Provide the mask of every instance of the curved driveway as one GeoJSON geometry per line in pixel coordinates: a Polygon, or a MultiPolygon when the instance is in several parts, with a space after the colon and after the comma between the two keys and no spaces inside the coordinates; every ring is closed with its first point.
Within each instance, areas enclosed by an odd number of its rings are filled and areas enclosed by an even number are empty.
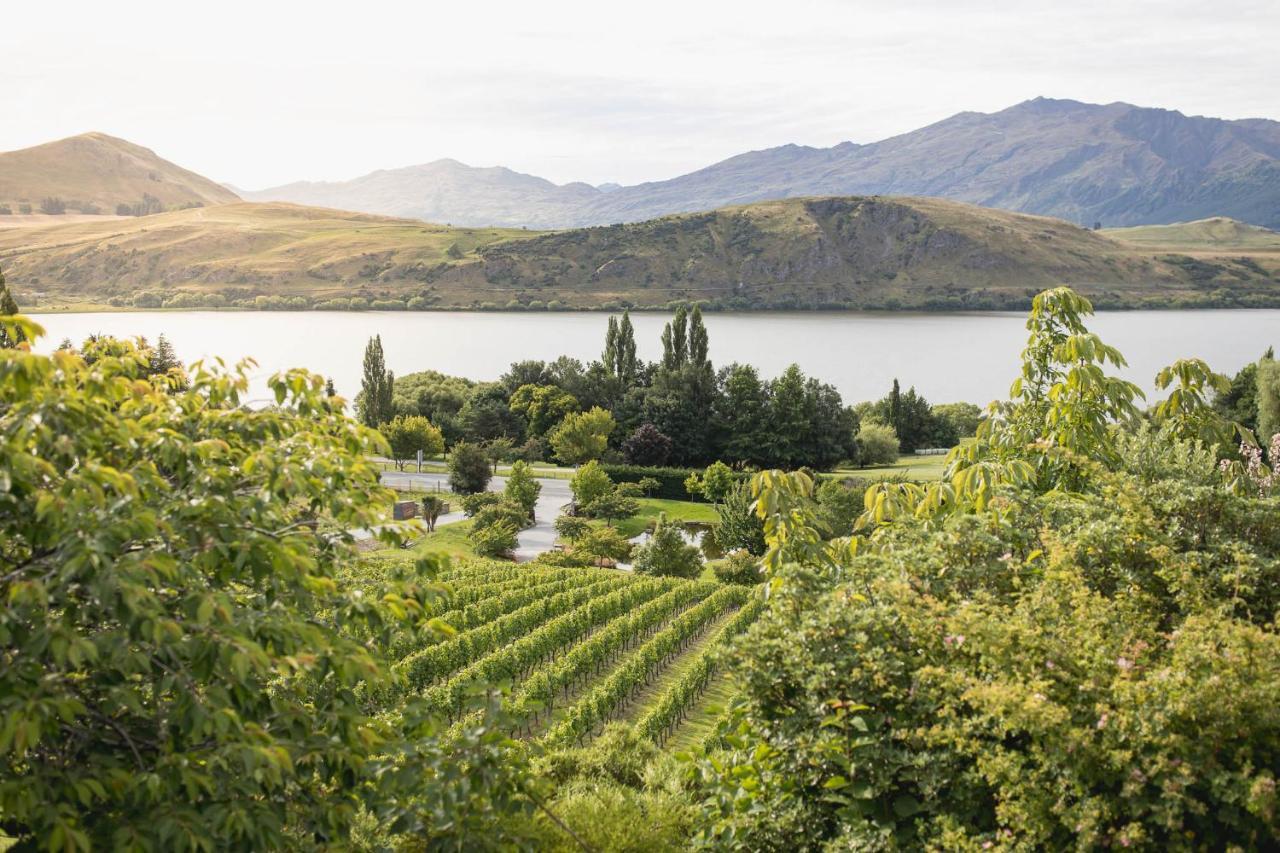
{"type": "MultiPolygon", "coordinates": [[[[517,547],[514,554],[517,561],[529,560],[541,553],[552,550],[557,537],[553,525],[562,508],[572,500],[569,480],[536,478],[542,488],[535,510],[535,525],[519,532],[517,547]]],[[[437,490],[455,500],[461,497],[449,491],[448,475],[444,473],[420,473],[388,471],[382,474],[383,483],[393,488],[426,490],[437,490]]],[[[466,516],[460,511],[439,517],[437,526],[463,520],[466,516]]],[[[506,477],[495,476],[490,484],[490,491],[501,491],[505,486],[506,477]]]]}

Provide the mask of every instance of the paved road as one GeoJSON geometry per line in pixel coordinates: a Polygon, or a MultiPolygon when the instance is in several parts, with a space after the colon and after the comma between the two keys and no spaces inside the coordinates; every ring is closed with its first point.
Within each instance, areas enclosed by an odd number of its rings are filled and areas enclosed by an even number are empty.
{"type": "MultiPolygon", "coordinates": [[[[529,560],[541,553],[552,550],[556,539],[556,535],[553,524],[562,507],[571,501],[572,495],[568,479],[536,479],[543,487],[535,509],[535,525],[519,532],[515,557],[517,561],[529,560]]],[[[389,471],[382,474],[382,481],[392,488],[423,490],[437,490],[455,499],[459,497],[449,492],[447,473],[418,473],[389,471]]],[[[462,520],[466,517],[459,510],[440,517],[436,526],[462,520]]],[[[501,491],[505,486],[506,477],[494,477],[489,488],[493,491],[501,491]]]]}

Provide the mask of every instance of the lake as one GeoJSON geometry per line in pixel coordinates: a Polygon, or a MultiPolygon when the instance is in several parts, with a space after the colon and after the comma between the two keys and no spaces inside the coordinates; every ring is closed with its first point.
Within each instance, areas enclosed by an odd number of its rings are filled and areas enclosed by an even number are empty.
{"type": "MultiPolygon", "coordinates": [[[[164,332],[184,361],[221,356],[230,363],[250,355],[260,364],[253,374],[254,397],[265,398],[265,379],[277,370],[298,365],[332,378],[339,393],[352,399],[359,389],[363,351],[369,336],[381,334],[388,367],[398,375],[425,369],[482,380],[496,379],[516,359],[552,359],[564,353],[586,361],[600,357],[608,315],[600,312],[526,313],[470,312],[186,312],[52,313],[34,317],[49,332],[36,349],[48,352],[66,337],[78,344],[91,333],[155,338],[164,332]]],[[[912,385],[932,402],[972,401],[980,404],[1007,395],[1026,336],[1023,313],[756,312],[706,314],[712,361],[719,367],[735,361],[753,364],[766,376],[776,375],[794,361],[807,373],[835,386],[848,403],[884,396],[896,376],[904,389],[912,385]]],[[[1123,373],[1150,394],[1155,372],[1179,357],[1201,356],[1216,370],[1231,374],[1280,340],[1280,310],[1108,311],[1091,317],[1089,327],[1125,355],[1131,366],[1123,373]]],[[[660,333],[668,313],[633,313],[639,354],[649,361],[661,356],[660,333]]]]}

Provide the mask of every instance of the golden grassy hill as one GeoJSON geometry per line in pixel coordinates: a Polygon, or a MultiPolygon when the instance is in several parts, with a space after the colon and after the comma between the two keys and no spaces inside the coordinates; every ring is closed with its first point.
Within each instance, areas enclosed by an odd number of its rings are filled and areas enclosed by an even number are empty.
{"type": "Polygon", "coordinates": [[[163,159],[148,149],[102,133],[88,133],[20,150],[0,153],[0,204],[6,204],[17,214],[20,203],[30,203],[37,211],[43,198],[59,198],[78,211],[83,203],[92,203],[105,213],[114,213],[118,204],[138,204],[147,196],[154,198],[167,209],[196,204],[213,205],[237,201],[238,197],[225,187],[163,159]]]}
{"type": "Polygon", "coordinates": [[[1236,251],[1256,252],[1280,252],[1280,232],[1225,217],[1214,217],[1190,222],[1109,229],[1102,231],[1109,237],[1138,246],[1188,252],[1207,252],[1216,253],[1236,251]]]}
{"type": "Polygon", "coordinates": [[[174,304],[244,304],[262,296],[300,297],[298,305],[337,298],[415,302],[414,307],[657,307],[674,300],[704,300],[723,308],[1018,308],[1040,289],[1062,283],[1076,287],[1102,305],[1280,305],[1280,254],[1243,248],[1186,254],[1164,245],[1157,251],[1051,218],[1010,213],[937,199],[885,197],[838,197],[773,201],[623,225],[538,233],[520,230],[455,228],[416,221],[285,204],[242,203],[106,222],[82,222],[42,228],[0,229],[0,263],[17,293],[38,294],[43,301],[156,305],[188,293],[174,304]]]}

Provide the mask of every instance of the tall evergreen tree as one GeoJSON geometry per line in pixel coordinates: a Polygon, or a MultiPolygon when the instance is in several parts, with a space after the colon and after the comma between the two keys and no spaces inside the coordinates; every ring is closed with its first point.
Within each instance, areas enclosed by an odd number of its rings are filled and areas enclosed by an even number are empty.
{"type": "Polygon", "coordinates": [[[369,340],[364,354],[360,409],[360,420],[368,426],[375,427],[391,419],[392,405],[393,375],[386,370],[383,350],[379,334],[369,340]]]}
{"type": "Polygon", "coordinates": [[[900,437],[901,436],[902,418],[901,393],[898,379],[895,377],[893,381],[889,402],[889,425],[893,427],[900,437]]]}
{"type": "Polygon", "coordinates": [[[663,350],[662,363],[662,367],[664,371],[674,371],[678,366],[677,356],[675,352],[673,339],[672,324],[669,322],[665,324],[661,337],[663,350]]]}
{"type": "MultiPolygon", "coordinates": [[[[18,314],[19,310],[15,300],[7,287],[2,269],[0,271],[0,316],[10,316],[18,314]]],[[[15,348],[26,340],[25,335],[21,330],[16,330],[16,334],[12,335],[4,329],[0,329],[0,348],[15,348]]]]}
{"type": "Polygon", "coordinates": [[[695,306],[691,314],[688,339],[689,362],[695,366],[704,367],[709,366],[708,354],[709,348],[708,334],[704,324],[701,311],[699,306],[695,306]]]}

